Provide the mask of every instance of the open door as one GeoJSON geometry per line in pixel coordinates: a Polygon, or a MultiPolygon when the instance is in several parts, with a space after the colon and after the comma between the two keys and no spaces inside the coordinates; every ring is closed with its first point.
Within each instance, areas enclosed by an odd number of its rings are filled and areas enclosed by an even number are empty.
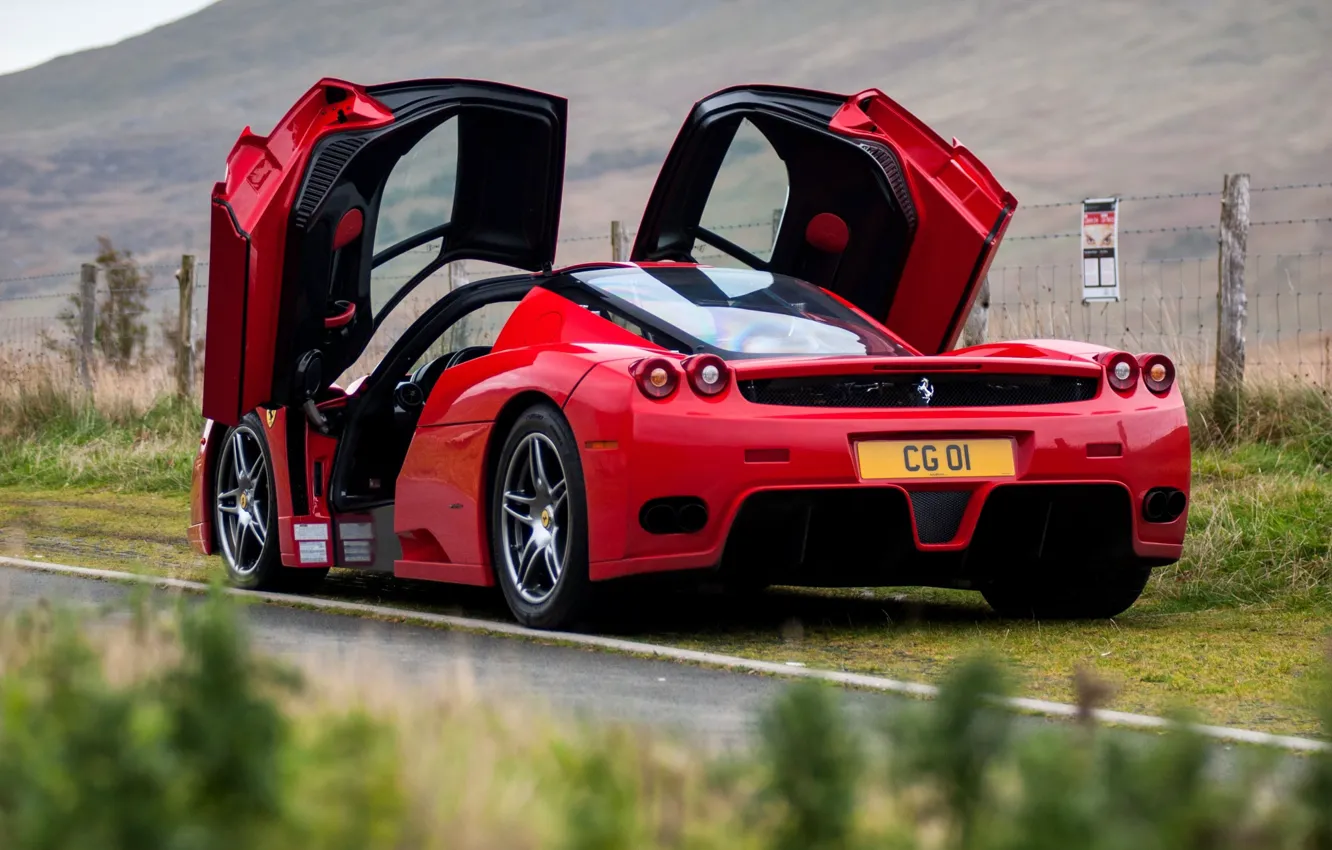
{"type": "Polygon", "coordinates": [[[724,90],[697,103],[668,154],[638,231],[632,253],[634,261],[674,260],[745,266],[800,277],[837,293],[884,323],[921,353],[937,354],[953,346],[1017,202],[970,152],[955,142],[951,145],[882,93],[873,89],[850,97],[789,88],[754,86],[724,90]]]}
{"type": "Polygon", "coordinates": [[[266,138],[245,130],[228,158],[226,178],[213,191],[203,414],[228,425],[258,406],[300,405],[314,398],[363,351],[377,324],[412,288],[452,260],[475,259],[536,271],[552,265],[556,245],[564,166],[566,103],[562,98],[500,84],[460,80],[421,80],[366,87],[326,78],[304,95],[266,138]],[[425,169],[411,185],[396,185],[390,179],[399,163],[425,169]],[[395,260],[394,274],[371,277],[375,269],[395,260]]]}

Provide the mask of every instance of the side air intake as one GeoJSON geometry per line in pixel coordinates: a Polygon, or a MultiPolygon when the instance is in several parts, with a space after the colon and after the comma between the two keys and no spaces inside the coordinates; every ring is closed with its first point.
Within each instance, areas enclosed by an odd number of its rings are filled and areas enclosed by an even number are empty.
{"type": "Polygon", "coordinates": [[[304,228],[334,184],[349,160],[368,140],[364,137],[342,137],[325,144],[317,151],[311,164],[297,205],[294,220],[297,227],[304,228]]]}
{"type": "Polygon", "coordinates": [[[862,141],[857,145],[871,155],[884,172],[893,195],[906,220],[910,233],[914,235],[918,221],[917,211],[900,164],[893,152],[881,145],[862,141]]]}

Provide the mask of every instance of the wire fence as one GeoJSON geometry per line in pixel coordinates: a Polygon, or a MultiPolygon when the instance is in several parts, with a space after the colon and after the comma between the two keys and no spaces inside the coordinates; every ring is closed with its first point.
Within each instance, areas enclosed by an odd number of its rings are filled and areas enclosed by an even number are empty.
{"type": "MultiPolygon", "coordinates": [[[[1136,352],[1161,352],[1170,355],[1187,374],[1209,375],[1213,367],[1217,338],[1217,258],[1146,260],[1120,267],[1121,289],[1128,295],[1117,302],[1082,304],[1081,299],[1081,263],[1000,266],[991,268],[989,335],[992,339],[1054,338],[1080,340],[1136,352]]],[[[1249,254],[1246,272],[1248,319],[1246,326],[1247,372],[1254,380],[1298,379],[1327,386],[1332,375],[1332,255],[1322,251],[1279,255],[1249,254]]]]}
{"type": "MultiPolygon", "coordinates": [[[[1186,372],[1205,373],[1212,368],[1216,341],[1218,271],[1216,247],[1219,190],[1121,196],[1119,237],[1121,301],[1085,304],[1081,300],[1080,199],[1023,205],[989,273],[989,340],[1045,338],[1075,339],[1138,352],[1159,351],[1174,357],[1186,372]]],[[[1248,374],[1256,379],[1294,378],[1332,386],[1332,180],[1254,187],[1246,272],[1248,374]]],[[[0,279],[0,357],[12,363],[42,362],[68,355],[81,272],[72,270],[0,279]]],[[[413,317],[452,288],[508,269],[470,261],[442,268],[420,284],[377,332],[357,368],[363,368],[383,354],[413,317]]],[[[178,325],[176,263],[150,263],[140,268],[148,278],[141,320],[148,332],[148,350],[161,345],[178,325]]],[[[573,234],[559,241],[560,264],[607,260],[625,253],[633,234],[613,226],[622,242],[613,246],[611,232],[573,234]]],[[[707,223],[727,239],[763,259],[770,255],[777,219],[757,216],[748,221],[707,223]]],[[[376,271],[371,289],[395,290],[428,261],[427,248],[410,252],[376,271]]],[[[197,262],[193,306],[196,338],[206,330],[209,263],[197,262]]],[[[494,336],[506,315],[499,312],[474,317],[463,343],[494,336]]],[[[700,244],[694,258],[706,263],[733,264],[721,251],[700,244]]]]}

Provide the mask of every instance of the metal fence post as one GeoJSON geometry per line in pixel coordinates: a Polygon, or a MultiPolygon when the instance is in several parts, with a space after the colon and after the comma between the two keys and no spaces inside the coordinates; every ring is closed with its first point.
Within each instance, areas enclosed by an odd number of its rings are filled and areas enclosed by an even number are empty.
{"type": "Polygon", "coordinates": [[[611,256],[612,262],[624,262],[627,258],[629,252],[627,244],[626,233],[621,220],[611,220],[610,227],[611,256]]]}
{"type": "Polygon", "coordinates": [[[80,289],[80,329],[78,351],[80,378],[85,392],[91,393],[92,389],[91,365],[96,325],[96,300],[97,268],[94,264],[86,263],[81,266],[80,289]]]}
{"type": "Polygon", "coordinates": [[[182,255],[180,267],[176,274],[179,288],[179,313],[178,348],[176,354],[176,393],[179,398],[188,399],[192,394],[194,383],[193,312],[193,294],[195,286],[195,258],[192,254],[182,255]]]}
{"type": "Polygon", "coordinates": [[[1218,320],[1213,411],[1217,423],[1224,433],[1231,431],[1236,424],[1243,390],[1245,361],[1245,329],[1247,302],[1244,282],[1250,205],[1250,179],[1248,174],[1232,174],[1225,177],[1223,184],[1218,255],[1218,320]]]}

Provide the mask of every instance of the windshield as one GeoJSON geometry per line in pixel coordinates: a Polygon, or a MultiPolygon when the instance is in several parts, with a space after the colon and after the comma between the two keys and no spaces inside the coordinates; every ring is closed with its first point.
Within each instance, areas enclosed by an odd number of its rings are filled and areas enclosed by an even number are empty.
{"type": "Polygon", "coordinates": [[[621,267],[577,272],[573,276],[602,293],[622,301],[674,327],[692,339],[720,353],[747,356],[812,355],[906,355],[910,353],[892,337],[815,286],[795,278],[753,270],[682,266],[678,267],[621,267]]]}

